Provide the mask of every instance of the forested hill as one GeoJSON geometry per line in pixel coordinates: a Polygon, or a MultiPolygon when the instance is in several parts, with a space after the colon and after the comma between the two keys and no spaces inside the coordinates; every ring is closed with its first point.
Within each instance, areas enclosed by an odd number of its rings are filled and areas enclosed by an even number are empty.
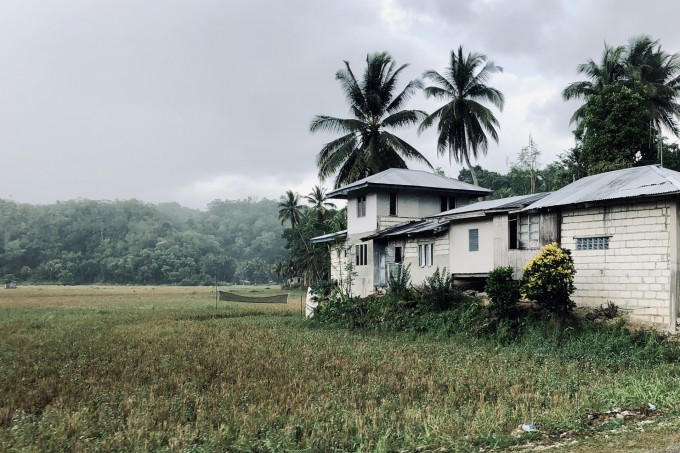
{"type": "Polygon", "coordinates": [[[212,201],[206,211],[193,210],[172,202],[154,205],[133,200],[112,202],[83,200],[60,202],[49,205],[28,205],[0,199],[0,277],[27,282],[57,282],[65,284],[109,283],[128,284],[207,284],[214,282],[216,273],[220,281],[234,281],[240,279],[262,282],[271,279],[271,266],[287,256],[282,237],[283,228],[278,221],[277,200],[212,201]]]}

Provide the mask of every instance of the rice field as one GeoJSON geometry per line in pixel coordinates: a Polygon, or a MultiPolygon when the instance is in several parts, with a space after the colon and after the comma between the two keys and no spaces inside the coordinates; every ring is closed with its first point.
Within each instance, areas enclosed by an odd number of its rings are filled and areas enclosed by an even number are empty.
{"type": "MultiPolygon", "coordinates": [[[[0,290],[0,451],[246,451],[269,452],[300,451],[474,451],[525,447],[537,444],[560,445],[560,451],[643,451],[680,441],[675,433],[680,389],[677,364],[666,364],[650,369],[611,370],[589,366],[585,361],[533,356],[530,351],[462,338],[440,339],[407,335],[338,330],[303,321],[300,312],[301,292],[292,293],[287,304],[258,305],[216,301],[211,287],[45,287],[0,290]],[[651,401],[659,408],[653,415],[626,420],[606,419],[594,424],[587,416],[616,407],[634,407],[651,401]],[[514,433],[520,423],[534,423],[539,433],[514,433]]],[[[278,294],[278,287],[228,287],[245,295],[278,294]]]]}

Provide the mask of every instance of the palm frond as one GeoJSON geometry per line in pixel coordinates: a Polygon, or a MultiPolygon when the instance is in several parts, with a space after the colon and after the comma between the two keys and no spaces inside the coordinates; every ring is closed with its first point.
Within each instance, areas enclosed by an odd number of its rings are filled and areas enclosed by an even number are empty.
{"type": "Polygon", "coordinates": [[[416,160],[427,165],[429,168],[433,168],[429,161],[419,151],[402,139],[388,132],[383,132],[382,139],[389,145],[382,148],[387,149],[391,149],[395,150],[401,154],[406,158],[416,160]]]}
{"type": "Polygon", "coordinates": [[[320,115],[316,115],[312,120],[310,126],[310,132],[314,133],[315,132],[322,131],[336,133],[340,133],[355,132],[360,130],[366,125],[362,121],[355,119],[343,119],[320,115]]]}
{"type": "Polygon", "coordinates": [[[398,128],[402,128],[414,125],[423,120],[427,116],[426,112],[418,110],[401,110],[383,119],[381,123],[382,127],[398,128]]]}

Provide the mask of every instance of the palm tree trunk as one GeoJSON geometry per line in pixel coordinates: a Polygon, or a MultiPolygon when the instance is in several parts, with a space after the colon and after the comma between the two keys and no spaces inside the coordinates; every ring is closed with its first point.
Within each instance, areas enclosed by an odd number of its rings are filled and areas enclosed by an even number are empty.
{"type": "Polygon", "coordinates": [[[473,184],[476,186],[478,185],[478,181],[476,173],[469,160],[467,153],[464,153],[465,161],[468,168],[471,174],[473,180],[473,184]]]}

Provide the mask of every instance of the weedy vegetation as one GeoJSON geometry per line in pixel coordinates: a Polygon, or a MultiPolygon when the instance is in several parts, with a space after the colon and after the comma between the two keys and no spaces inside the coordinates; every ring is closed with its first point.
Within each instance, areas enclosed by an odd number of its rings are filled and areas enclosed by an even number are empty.
{"type": "Polygon", "coordinates": [[[674,416],[680,393],[677,378],[678,348],[664,337],[645,330],[632,332],[622,324],[576,322],[536,314],[534,319],[516,317],[513,332],[502,332],[502,321],[485,328],[485,307],[459,292],[448,298],[445,271],[418,292],[405,283],[396,293],[351,307],[344,299],[334,308],[342,321],[334,322],[320,310],[316,322],[301,319],[298,293],[285,305],[258,306],[216,301],[207,288],[155,287],[26,287],[0,293],[0,451],[245,451],[268,452],[303,451],[395,451],[442,447],[454,451],[499,449],[535,439],[536,435],[511,436],[518,424],[533,422],[542,433],[557,437],[567,431],[595,432],[607,428],[588,422],[588,413],[652,402],[667,420],[674,416]],[[352,310],[379,322],[366,325],[352,310]]]}

